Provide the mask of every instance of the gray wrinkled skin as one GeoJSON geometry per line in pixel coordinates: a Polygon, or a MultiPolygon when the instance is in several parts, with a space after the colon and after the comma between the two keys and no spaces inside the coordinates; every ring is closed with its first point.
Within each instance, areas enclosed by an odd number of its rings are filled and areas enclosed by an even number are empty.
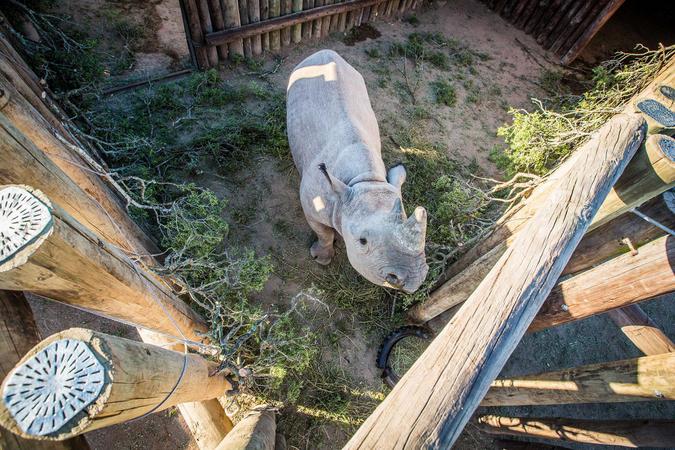
{"type": "Polygon", "coordinates": [[[329,264],[334,254],[333,242],[335,230],[343,237],[350,263],[363,277],[376,284],[414,293],[423,282],[428,270],[425,260],[424,246],[426,229],[426,210],[419,206],[408,219],[401,204],[401,186],[405,180],[405,168],[401,165],[393,166],[387,174],[382,159],[378,126],[362,76],[333,50],[322,50],[308,57],[296,67],[291,75],[287,92],[287,127],[290,146],[295,163],[301,175],[300,196],[306,219],[318,238],[309,251],[319,264],[329,264]]]}

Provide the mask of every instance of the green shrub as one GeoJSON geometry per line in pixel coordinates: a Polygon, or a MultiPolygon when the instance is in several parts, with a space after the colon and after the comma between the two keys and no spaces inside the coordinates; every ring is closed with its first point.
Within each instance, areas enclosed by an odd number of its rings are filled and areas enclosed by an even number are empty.
{"type": "Polygon", "coordinates": [[[454,86],[450,82],[443,80],[438,80],[432,83],[436,103],[443,104],[450,107],[454,106],[456,103],[456,92],[454,86]]]}

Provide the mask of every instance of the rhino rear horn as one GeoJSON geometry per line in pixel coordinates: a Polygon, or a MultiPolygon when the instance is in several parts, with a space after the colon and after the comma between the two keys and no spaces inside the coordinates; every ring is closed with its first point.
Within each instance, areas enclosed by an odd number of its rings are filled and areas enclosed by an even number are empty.
{"type": "Polygon", "coordinates": [[[401,198],[397,198],[395,202],[391,212],[392,216],[397,220],[395,221],[401,221],[405,220],[405,214],[401,198]]]}
{"type": "Polygon", "coordinates": [[[419,239],[424,242],[426,233],[427,223],[427,213],[425,208],[418,206],[407,220],[405,224],[406,228],[408,228],[410,232],[417,234],[419,239]]]}

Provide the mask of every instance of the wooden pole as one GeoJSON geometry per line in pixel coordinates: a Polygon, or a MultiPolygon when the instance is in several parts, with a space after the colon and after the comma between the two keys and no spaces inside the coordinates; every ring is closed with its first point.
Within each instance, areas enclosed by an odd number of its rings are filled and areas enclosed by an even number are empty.
{"type": "MultiPolygon", "coordinates": [[[[213,25],[211,19],[208,5],[207,0],[197,0],[197,5],[199,13],[202,29],[205,34],[210,33],[214,31],[213,25]]],[[[218,54],[216,46],[207,46],[205,50],[208,58],[210,67],[215,67],[218,63],[218,54]]]]}
{"type": "MultiPolygon", "coordinates": [[[[530,203],[524,207],[528,211],[475,246],[451,267],[450,274],[459,268],[466,267],[432,292],[427,300],[414,306],[408,313],[409,320],[416,322],[425,322],[466,300],[483,278],[491,269],[535,212],[539,208],[543,206],[555,192],[555,187],[572,174],[564,166],[547,181],[545,189],[547,195],[539,197],[536,203],[530,203]]],[[[597,228],[649,199],[659,195],[675,185],[675,156],[666,152],[663,143],[672,141],[672,137],[660,136],[651,136],[633,159],[612,189],[593,219],[589,229],[597,228]]],[[[588,146],[594,144],[590,141],[576,151],[582,154],[588,146]]],[[[577,165],[577,158],[573,156],[569,161],[577,165]]]]}
{"type": "Polygon", "coordinates": [[[25,187],[3,186],[0,190],[0,195],[4,200],[0,204],[0,215],[6,218],[2,231],[5,238],[0,249],[0,289],[27,291],[133,323],[151,330],[178,337],[182,334],[188,339],[199,342],[204,338],[198,334],[207,331],[206,324],[185,303],[174,297],[169,288],[141,269],[119,250],[93,234],[56,205],[52,205],[42,193],[25,187]]]}
{"type": "MultiPolygon", "coordinates": [[[[291,27],[286,27],[281,30],[281,43],[283,47],[288,47],[291,43],[291,27]]],[[[283,16],[291,14],[293,11],[292,0],[280,0],[281,8],[281,15],[283,16]]]]}
{"type": "Polygon", "coordinates": [[[216,448],[222,440],[233,429],[233,425],[230,419],[226,414],[218,399],[203,400],[200,402],[189,402],[178,404],[178,408],[193,436],[200,450],[210,450],[216,448]]]}
{"type": "Polygon", "coordinates": [[[0,89],[9,96],[9,100],[0,110],[0,158],[3,162],[3,167],[0,171],[0,184],[33,184],[38,188],[53,194],[56,201],[63,203],[72,203],[78,219],[102,237],[134,255],[142,256],[159,251],[156,245],[129,216],[117,195],[113,193],[100,175],[94,172],[83,150],[78,151],[64,139],[57,139],[58,132],[33,108],[4,76],[0,74],[0,89]]]}
{"type": "MultiPolygon", "coordinates": [[[[301,42],[302,38],[302,24],[296,24],[292,26],[292,42],[297,43],[301,42]]],[[[295,13],[301,12],[303,8],[303,0],[292,0],[292,12],[295,13]]]]}
{"type": "MultiPolygon", "coordinates": [[[[241,25],[245,25],[250,23],[249,18],[249,9],[247,0],[238,0],[241,25]]],[[[247,58],[251,58],[253,52],[252,47],[251,37],[243,38],[243,42],[244,56],[247,58]]]]}
{"type": "MultiPolygon", "coordinates": [[[[223,7],[225,26],[228,29],[238,29],[241,25],[241,21],[238,0],[223,0],[223,7]]],[[[229,50],[228,54],[231,60],[237,56],[244,56],[243,38],[236,38],[229,41],[220,42],[219,44],[227,43],[229,50]]],[[[221,31],[226,33],[227,30],[221,31]]],[[[219,45],[217,44],[208,44],[211,45],[219,45]]]]}
{"type": "Polygon", "coordinates": [[[663,447],[670,448],[675,446],[675,421],[630,420],[624,421],[600,421],[557,418],[519,418],[496,416],[483,416],[478,419],[478,425],[481,430],[490,434],[550,439],[571,442],[628,447],[663,447]]]}
{"type": "Polygon", "coordinates": [[[609,403],[675,399],[675,352],[619,361],[608,362],[546,373],[495,380],[481,403],[481,406],[508,406],[598,403],[609,403]]]}
{"type": "Polygon", "coordinates": [[[557,283],[528,330],[534,332],[626,306],[664,294],[675,290],[675,237],[665,236],[639,248],[637,255],[624,254],[594,268],[557,283]]]}
{"type": "Polygon", "coordinates": [[[642,352],[646,355],[659,355],[664,353],[675,352],[675,345],[670,339],[650,318],[639,306],[635,304],[618,309],[611,310],[607,313],[610,318],[621,330],[632,343],[642,352]]]}
{"type": "MultiPolygon", "coordinates": [[[[29,350],[40,341],[37,327],[34,320],[32,311],[22,292],[0,291],[0,380],[4,380],[10,371],[29,350]]],[[[4,428],[0,427],[0,447],[4,450],[88,450],[89,446],[83,436],[76,437],[62,442],[39,442],[24,439],[10,432],[4,428]]]]}
{"type": "MultiPolygon", "coordinates": [[[[260,4],[258,0],[248,0],[248,9],[249,13],[250,23],[256,23],[260,22],[260,4]]],[[[255,56],[262,54],[262,39],[259,34],[251,37],[252,53],[255,56]]]]}
{"type": "MultiPolygon", "coordinates": [[[[225,24],[223,11],[219,0],[208,0],[208,9],[210,12],[210,17],[212,22],[212,26],[214,31],[220,31],[225,29],[225,24]]],[[[217,51],[218,61],[226,61],[228,56],[228,48],[226,44],[221,45],[216,47],[217,51]]]]}
{"type": "Polygon", "coordinates": [[[72,328],[45,339],[23,357],[2,384],[2,401],[0,405],[0,425],[25,438],[53,440],[67,439],[85,432],[124,422],[186,402],[192,402],[216,398],[231,390],[232,386],[224,376],[214,375],[218,365],[194,354],[183,354],[151,345],[81,328],[72,328]]]}
{"type": "Polygon", "coordinates": [[[200,69],[206,69],[210,67],[210,63],[206,48],[204,45],[204,35],[199,14],[199,10],[197,4],[197,0],[185,0],[186,13],[191,40],[195,50],[195,58],[200,69]]]}
{"type": "Polygon", "coordinates": [[[594,21],[589,25],[581,35],[570,47],[561,59],[561,63],[564,65],[568,65],[575,60],[596,34],[613,15],[624,2],[626,0],[610,0],[594,21]]]}
{"type": "MultiPolygon", "coordinates": [[[[285,27],[282,26],[273,30],[269,29],[270,43],[270,48],[272,51],[276,51],[280,50],[281,44],[280,30],[285,27]]],[[[284,17],[280,17],[280,0],[269,0],[270,4],[270,17],[272,21],[275,18],[284,19],[284,17]]],[[[271,21],[267,21],[268,24],[271,21]]],[[[262,23],[261,26],[265,26],[262,23]]]]}
{"type": "Polygon", "coordinates": [[[259,406],[248,413],[233,429],[223,440],[217,447],[216,450],[275,450],[276,432],[276,427],[275,412],[266,406],[259,406]]]}
{"type": "Polygon", "coordinates": [[[548,203],[539,210],[455,317],[441,332],[347,444],[346,449],[367,448],[389,449],[450,448],[455,441],[524,334],[528,326],[545,300],[603,200],[636,151],[646,132],[644,119],[637,115],[621,115],[612,119],[594,135],[579,156],[585,170],[576,172],[560,184],[548,203]]]}
{"type": "MultiPolygon", "coordinates": [[[[632,212],[627,212],[613,220],[595,229],[584,236],[565,269],[563,275],[575,274],[593,267],[616,256],[630,251],[629,243],[633,248],[637,248],[664,235],[665,231],[651,224],[632,212]]],[[[675,216],[667,207],[662,195],[650,200],[638,208],[640,212],[655,220],[668,228],[675,229],[675,216]]]]}

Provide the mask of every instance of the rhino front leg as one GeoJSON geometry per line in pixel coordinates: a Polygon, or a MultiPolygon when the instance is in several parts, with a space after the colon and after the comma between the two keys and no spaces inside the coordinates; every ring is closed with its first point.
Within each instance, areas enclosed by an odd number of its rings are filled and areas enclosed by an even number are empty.
{"type": "Polygon", "coordinates": [[[308,220],[309,225],[313,229],[317,236],[317,241],[310,247],[310,253],[313,259],[318,263],[322,265],[328,265],[331,261],[335,253],[333,245],[335,232],[332,228],[318,222],[308,220]]]}

